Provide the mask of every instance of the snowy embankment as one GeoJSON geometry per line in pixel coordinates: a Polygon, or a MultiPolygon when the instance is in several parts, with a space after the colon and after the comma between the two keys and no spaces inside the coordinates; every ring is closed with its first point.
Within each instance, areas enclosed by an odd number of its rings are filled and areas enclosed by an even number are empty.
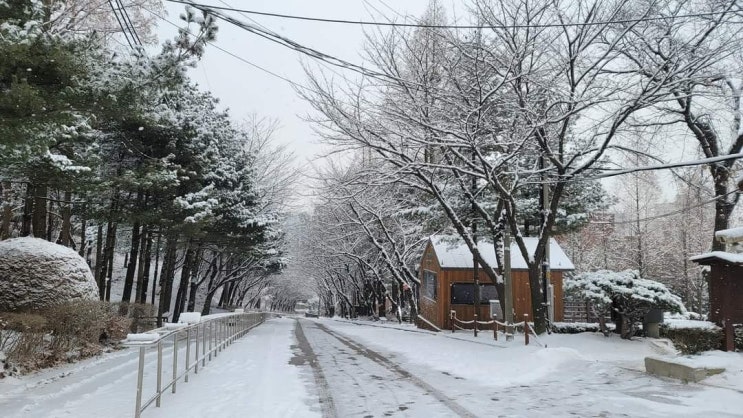
{"type": "MultiPolygon", "coordinates": [[[[363,341],[373,347],[384,348],[402,356],[408,361],[490,385],[499,386],[524,385],[537,381],[572,362],[601,364],[609,368],[620,368],[644,372],[644,358],[648,356],[673,359],[693,367],[726,368],[726,373],[705,379],[702,384],[717,385],[743,392],[743,353],[708,352],[694,356],[681,356],[657,340],[641,338],[624,340],[615,335],[605,337],[599,333],[563,334],[544,335],[528,346],[524,346],[523,336],[518,335],[512,342],[506,342],[500,335],[498,341],[493,340],[492,331],[481,331],[478,337],[474,337],[471,331],[444,332],[438,333],[418,329],[412,325],[386,322],[350,321],[337,319],[325,321],[358,326],[343,326],[342,331],[363,341]],[[393,338],[389,338],[389,328],[404,330],[393,338]],[[468,347],[462,345],[462,340],[477,343],[468,347]]],[[[696,327],[705,321],[693,321],[696,327]]],[[[680,321],[676,321],[675,326],[684,326],[680,321]]]]}

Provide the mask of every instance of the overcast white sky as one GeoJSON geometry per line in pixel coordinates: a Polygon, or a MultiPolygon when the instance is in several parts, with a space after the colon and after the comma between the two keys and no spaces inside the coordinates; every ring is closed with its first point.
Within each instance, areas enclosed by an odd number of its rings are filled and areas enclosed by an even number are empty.
{"type": "MultiPolygon", "coordinates": [[[[302,119],[311,109],[297,94],[290,84],[213,47],[208,48],[204,57],[191,76],[203,89],[211,91],[229,109],[236,120],[243,119],[254,113],[261,117],[273,118],[279,121],[280,129],[275,136],[278,141],[289,144],[297,156],[298,164],[305,164],[323,151],[309,124],[302,119]]],[[[403,21],[404,16],[421,16],[430,0],[408,0],[404,2],[389,0],[286,0],[279,1],[261,0],[196,0],[200,3],[275,13],[350,20],[392,20],[403,21]]],[[[301,21],[231,13],[235,18],[252,23],[258,23],[280,34],[312,48],[361,64],[361,49],[365,39],[362,26],[301,21]]],[[[306,79],[301,62],[312,63],[311,59],[224,22],[219,22],[219,31],[216,45],[254,64],[304,85],[306,79]]],[[[184,11],[184,5],[165,1],[168,20],[181,26],[179,15],[184,11]]],[[[178,30],[171,24],[160,21],[158,33],[161,41],[175,36],[178,30]]],[[[349,77],[356,75],[346,70],[349,77]]]]}

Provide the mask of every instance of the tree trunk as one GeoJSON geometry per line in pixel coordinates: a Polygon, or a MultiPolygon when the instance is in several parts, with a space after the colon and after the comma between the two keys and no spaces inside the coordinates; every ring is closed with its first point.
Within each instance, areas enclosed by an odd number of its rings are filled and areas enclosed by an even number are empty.
{"type": "Polygon", "coordinates": [[[64,191],[64,202],[62,208],[62,222],[59,236],[58,241],[61,245],[68,247],[70,246],[71,228],[71,193],[68,191],[64,191]]]}
{"type": "Polygon", "coordinates": [[[188,301],[186,309],[187,312],[195,312],[196,293],[200,283],[198,279],[199,275],[200,266],[203,255],[203,251],[202,244],[200,244],[195,251],[194,256],[192,262],[192,267],[190,268],[188,301]]]}
{"type": "Polygon", "coordinates": [[[142,240],[141,244],[145,249],[141,252],[140,263],[140,269],[137,282],[137,297],[134,299],[139,303],[145,304],[147,299],[147,291],[149,283],[149,279],[151,263],[152,237],[149,227],[145,227],[142,236],[142,240]]]}
{"type": "Polygon", "coordinates": [[[32,232],[32,221],[33,217],[34,201],[33,197],[35,193],[34,187],[32,183],[26,183],[26,195],[24,199],[24,203],[22,220],[21,235],[23,237],[30,236],[32,232]]]}
{"type": "Polygon", "coordinates": [[[132,233],[130,249],[126,273],[121,301],[127,303],[131,302],[131,298],[135,275],[138,263],[138,256],[141,238],[141,226],[139,221],[134,221],[132,228],[132,233]]]}
{"type": "Polygon", "coordinates": [[[189,240],[186,247],[185,257],[181,271],[181,274],[176,299],[173,316],[173,322],[177,322],[180,314],[184,309],[190,275],[193,261],[194,253],[192,246],[192,242],[189,240]]]}
{"type": "Polygon", "coordinates": [[[151,297],[151,303],[154,307],[155,303],[156,292],[156,288],[158,281],[159,261],[160,255],[161,239],[162,235],[160,230],[158,230],[156,246],[155,251],[155,264],[153,270],[153,275],[151,297]]]}
{"type": "Polygon", "coordinates": [[[166,312],[170,311],[172,294],[173,281],[177,244],[177,235],[171,232],[170,231],[167,235],[164,254],[160,276],[160,287],[159,314],[161,315],[166,312]]]}
{"type": "Polygon", "coordinates": [[[45,183],[41,185],[37,185],[34,189],[34,198],[32,224],[32,230],[34,237],[43,238],[46,236],[47,214],[47,207],[48,187],[45,183]]]}
{"type": "MultiPolygon", "coordinates": [[[[724,230],[729,228],[729,219],[735,204],[728,201],[728,190],[729,172],[727,168],[719,166],[713,166],[712,170],[713,176],[715,196],[716,197],[715,206],[714,231],[724,230]]],[[[722,243],[715,239],[713,234],[712,245],[712,251],[725,251],[725,244],[722,243]]]]}
{"type": "MultiPolygon", "coordinates": [[[[534,329],[537,334],[540,334],[546,331],[547,327],[546,321],[547,315],[547,308],[543,301],[541,281],[541,270],[539,264],[535,263],[529,263],[529,270],[528,268],[530,292],[532,309],[533,314],[529,318],[529,320],[534,322],[534,329]]],[[[539,260],[543,259],[543,255],[542,257],[538,257],[539,260]]]]}
{"type": "Polygon", "coordinates": [[[106,291],[105,300],[110,302],[112,284],[112,280],[114,265],[114,260],[117,228],[118,226],[117,222],[111,222],[110,225],[111,230],[110,234],[107,234],[107,245],[106,252],[107,256],[106,283],[106,291]]]}
{"type": "Polygon", "coordinates": [[[81,227],[80,234],[80,240],[81,238],[80,245],[79,254],[81,257],[85,257],[85,253],[87,245],[87,239],[86,234],[87,222],[86,203],[83,203],[80,212],[81,227]]]}
{"type": "MultiPolygon", "coordinates": [[[[53,231],[55,226],[54,208],[55,202],[59,201],[59,195],[58,190],[53,197],[55,198],[54,200],[50,199],[47,199],[47,220],[45,238],[48,241],[52,242],[53,231]]],[[[61,206],[58,204],[57,202],[57,206],[61,206]]]]}
{"type": "Polygon", "coordinates": [[[0,240],[2,240],[10,238],[10,227],[12,219],[12,195],[13,197],[12,184],[8,181],[3,181],[2,184],[3,199],[2,214],[2,218],[0,221],[0,240]]]}
{"type": "Polygon", "coordinates": [[[206,297],[203,308],[201,314],[204,315],[209,315],[213,297],[216,292],[218,288],[215,288],[215,289],[208,291],[206,297]]]}
{"type": "Polygon", "coordinates": [[[102,271],[103,259],[103,254],[102,250],[103,246],[103,224],[99,223],[98,227],[96,243],[95,276],[98,286],[99,290],[99,294],[100,300],[104,300],[105,296],[105,283],[103,279],[102,271]]]}

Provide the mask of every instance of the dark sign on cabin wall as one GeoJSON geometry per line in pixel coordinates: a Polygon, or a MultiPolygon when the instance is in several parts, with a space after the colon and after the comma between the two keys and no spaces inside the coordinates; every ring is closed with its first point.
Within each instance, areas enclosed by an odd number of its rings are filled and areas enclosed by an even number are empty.
{"type": "Polygon", "coordinates": [[[437,277],[436,273],[430,271],[424,270],[423,274],[422,291],[422,296],[435,301],[437,297],[437,277]]]}
{"type": "MultiPolygon", "coordinates": [[[[451,300],[450,302],[452,305],[457,304],[474,305],[474,285],[471,283],[455,283],[451,285],[451,300]]],[[[489,300],[493,300],[497,299],[497,292],[495,286],[492,284],[480,284],[480,304],[487,304],[489,300]]]]}

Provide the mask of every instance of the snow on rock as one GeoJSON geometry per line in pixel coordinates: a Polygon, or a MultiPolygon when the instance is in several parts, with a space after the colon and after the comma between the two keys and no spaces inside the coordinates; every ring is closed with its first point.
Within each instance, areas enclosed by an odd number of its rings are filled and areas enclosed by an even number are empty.
{"type": "Polygon", "coordinates": [[[37,238],[25,237],[0,241],[0,311],[12,311],[32,309],[42,309],[65,302],[77,300],[98,300],[98,289],[88,264],[72,249],[37,238]]]}

